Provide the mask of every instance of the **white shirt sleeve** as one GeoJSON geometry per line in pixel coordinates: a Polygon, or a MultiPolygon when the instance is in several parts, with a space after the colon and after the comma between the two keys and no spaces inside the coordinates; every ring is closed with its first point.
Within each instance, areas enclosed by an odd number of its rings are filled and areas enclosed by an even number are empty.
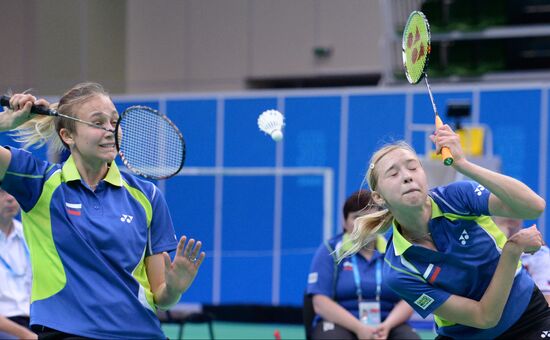
{"type": "Polygon", "coordinates": [[[550,249],[546,246],[542,246],[539,251],[532,255],[528,254],[523,254],[521,258],[523,265],[531,276],[540,290],[541,290],[544,295],[550,295],[550,249]]]}

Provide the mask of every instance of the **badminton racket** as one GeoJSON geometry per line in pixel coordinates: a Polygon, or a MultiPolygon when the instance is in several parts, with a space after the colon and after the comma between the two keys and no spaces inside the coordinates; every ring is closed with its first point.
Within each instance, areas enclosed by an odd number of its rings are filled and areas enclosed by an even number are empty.
{"type": "MultiPolygon", "coordinates": [[[[130,106],[120,114],[114,130],[74,117],[68,116],[46,107],[33,105],[30,113],[59,117],[72,120],[113,133],[116,141],[116,147],[124,165],[132,172],[143,177],[151,179],[167,179],[177,174],[183,167],[186,155],[186,144],[182,134],[173,122],[169,120],[167,116],[151,108],[144,106],[130,106]]],[[[10,107],[9,101],[11,97],[4,96],[0,97],[0,104],[5,107],[10,107]]]]}
{"type": "MultiPolygon", "coordinates": [[[[428,79],[427,75],[427,71],[429,56],[431,50],[430,39],[430,29],[428,21],[424,14],[419,11],[413,11],[409,16],[403,32],[402,45],[402,53],[403,63],[407,80],[411,84],[417,84],[424,78],[435,116],[435,122],[436,128],[442,127],[443,123],[439,115],[428,79]]],[[[443,163],[448,166],[453,164],[453,157],[448,147],[442,147],[441,152],[443,163]]]]}

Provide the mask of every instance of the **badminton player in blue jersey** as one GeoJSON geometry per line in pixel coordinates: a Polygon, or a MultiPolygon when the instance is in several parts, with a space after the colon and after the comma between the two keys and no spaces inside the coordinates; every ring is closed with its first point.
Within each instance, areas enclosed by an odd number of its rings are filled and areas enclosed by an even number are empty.
{"type": "Polygon", "coordinates": [[[403,142],[383,147],[373,154],[366,177],[374,200],[384,210],[360,217],[356,221],[349,253],[354,253],[376,234],[392,228],[393,234],[388,243],[383,271],[384,281],[423,317],[434,313],[438,338],[473,338],[540,339],[542,332],[550,330],[550,310],[543,296],[520,263],[520,254],[535,252],[542,246],[542,238],[535,226],[520,231],[507,239],[488,215],[494,215],[528,219],[536,219],[545,210],[545,201],[526,185],[510,177],[485,169],[470,162],[465,158],[457,135],[447,126],[443,126],[432,136],[438,151],[444,146],[448,147],[454,156],[453,169],[473,180],[458,182],[428,190],[425,172],[414,150],[403,142]]]}
{"type": "MultiPolygon", "coordinates": [[[[183,237],[177,242],[168,208],[162,193],[155,185],[119,170],[114,160],[117,154],[113,133],[68,119],[31,115],[31,105],[49,106],[48,102],[28,94],[14,94],[9,101],[10,108],[0,114],[0,131],[15,129],[18,139],[29,145],[47,141],[68,149],[71,155],[63,164],[54,164],[37,159],[29,152],[11,147],[0,148],[0,173],[1,187],[15,197],[21,206],[24,229],[30,252],[33,274],[30,321],[33,329],[42,338],[121,338],[125,339],[140,338],[154,339],[165,338],[156,314],[157,308],[167,308],[179,301],[182,294],[192,283],[205,256],[201,250],[201,242],[183,237]],[[173,262],[167,253],[176,250],[173,262]]],[[[87,121],[110,130],[114,129],[118,114],[109,96],[99,84],[85,83],[77,85],[64,94],[55,108],[60,113],[87,121]]]]}

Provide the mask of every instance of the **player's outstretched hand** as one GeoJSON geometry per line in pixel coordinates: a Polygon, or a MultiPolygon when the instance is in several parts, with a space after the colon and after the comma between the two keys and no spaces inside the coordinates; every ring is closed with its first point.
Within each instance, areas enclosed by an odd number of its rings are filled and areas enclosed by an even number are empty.
{"type": "Polygon", "coordinates": [[[173,261],[171,261],[170,257],[165,251],[164,255],[166,288],[171,291],[182,293],[187,290],[192,283],[205,257],[205,252],[200,252],[202,243],[191,238],[186,244],[187,236],[182,236],[178,244],[175,257],[173,261]]]}

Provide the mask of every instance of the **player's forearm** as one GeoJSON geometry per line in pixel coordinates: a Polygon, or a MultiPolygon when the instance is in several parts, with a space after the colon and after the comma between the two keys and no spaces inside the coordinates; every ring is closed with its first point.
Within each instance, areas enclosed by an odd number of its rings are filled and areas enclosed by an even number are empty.
{"type": "Polygon", "coordinates": [[[362,323],[352,314],[330,298],[323,295],[318,294],[313,296],[313,304],[315,312],[323,318],[323,320],[332,322],[354,332],[355,333],[358,328],[362,326],[362,323]]]}
{"type": "Polygon", "coordinates": [[[516,216],[509,216],[518,218],[531,219],[537,218],[545,210],[545,200],[523,183],[513,178],[495,172],[482,167],[463,159],[455,165],[455,169],[464,175],[472,179],[482,185],[509,207],[514,212],[516,216]]]}
{"type": "Polygon", "coordinates": [[[511,289],[513,285],[515,274],[518,268],[519,261],[522,251],[519,246],[516,245],[512,242],[507,242],[503,248],[501,256],[494,274],[488,287],[480,301],[481,313],[486,316],[492,316],[493,318],[494,325],[496,325],[500,319],[505,306],[508,300],[511,289]]]}
{"type": "Polygon", "coordinates": [[[403,299],[396,304],[387,317],[383,322],[388,325],[389,329],[391,329],[409,320],[413,313],[413,310],[403,299]]]}
{"type": "Polygon", "coordinates": [[[155,303],[159,308],[164,309],[168,309],[174,305],[180,300],[182,293],[183,292],[171,289],[164,282],[158,289],[154,294],[154,299],[155,303]]]}
{"type": "Polygon", "coordinates": [[[35,334],[28,329],[0,315],[0,331],[7,333],[21,339],[35,339],[37,338],[36,334],[35,334]]]}

